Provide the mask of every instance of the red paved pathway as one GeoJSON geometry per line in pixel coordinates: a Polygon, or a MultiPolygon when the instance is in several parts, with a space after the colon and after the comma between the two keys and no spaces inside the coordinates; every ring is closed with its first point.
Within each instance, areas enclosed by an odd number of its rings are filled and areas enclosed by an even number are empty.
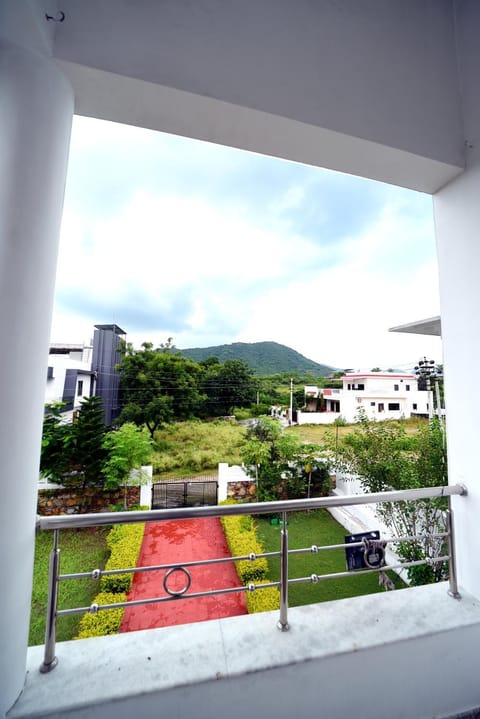
{"type": "MultiPolygon", "coordinates": [[[[206,518],[147,523],[137,566],[179,563],[190,561],[226,557],[230,555],[219,518],[206,518]]],[[[244,592],[191,599],[177,599],[157,604],[126,607],[120,631],[125,632],[182,624],[243,614],[247,613],[244,592]]],[[[189,593],[218,589],[241,585],[233,563],[227,563],[188,568],[192,578],[189,593]]],[[[135,574],[132,587],[127,597],[129,601],[166,595],[163,586],[164,571],[153,571],[135,574]]],[[[185,577],[180,573],[174,573],[167,585],[177,590],[185,584],[185,577]]]]}

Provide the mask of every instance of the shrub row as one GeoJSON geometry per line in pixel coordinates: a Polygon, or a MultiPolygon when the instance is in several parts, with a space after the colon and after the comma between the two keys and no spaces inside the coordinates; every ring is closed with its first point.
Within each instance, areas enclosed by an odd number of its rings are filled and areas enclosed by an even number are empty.
{"type": "MultiPolygon", "coordinates": [[[[251,516],[247,515],[237,515],[235,516],[222,517],[222,524],[232,556],[243,556],[253,553],[257,555],[263,553],[263,548],[257,537],[254,522],[251,516]]],[[[244,584],[264,579],[268,570],[268,564],[266,558],[262,557],[254,560],[240,560],[235,563],[239,577],[244,584]]]]}
{"type": "MultiPolygon", "coordinates": [[[[246,600],[248,612],[253,613],[278,610],[280,605],[280,597],[278,588],[274,587],[268,587],[264,589],[258,589],[252,592],[246,592],[246,600]]],[[[256,586],[267,583],[266,579],[256,582],[256,586]]]]}
{"type": "MultiPolygon", "coordinates": [[[[233,556],[244,556],[253,553],[257,555],[263,553],[263,547],[257,536],[255,523],[251,516],[247,515],[221,517],[222,524],[230,551],[233,556]]],[[[252,584],[259,585],[267,583],[268,563],[266,557],[261,557],[254,560],[240,560],[235,563],[239,577],[244,585],[252,584]]],[[[273,586],[269,588],[246,592],[247,610],[252,613],[275,610],[279,608],[279,590],[273,586]]],[[[235,500],[227,500],[224,504],[235,504],[235,500]]]]}
{"type": "MultiPolygon", "coordinates": [[[[80,622],[77,638],[79,639],[109,635],[118,633],[123,618],[124,608],[120,608],[101,611],[94,614],[88,613],[84,614],[80,622]]],[[[126,594],[122,592],[118,593],[101,592],[94,598],[93,602],[100,605],[122,602],[126,601],[126,594]]]]}
{"type": "MultiPolygon", "coordinates": [[[[111,552],[110,556],[105,566],[105,570],[112,570],[124,568],[132,568],[136,566],[143,538],[145,523],[134,523],[136,524],[115,525],[107,536],[107,544],[111,552]]],[[[101,580],[101,588],[103,592],[128,592],[132,584],[134,574],[119,574],[104,576],[101,580]]]]}
{"type": "MultiPolygon", "coordinates": [[[[107,536],[106,541],[110,551],[110,556],[105,565],[105,570],[110,570],[136,567],[142,543],[145,525],[143,522],[134,524],[114,525],[107,536]]],[[[77,639],[114,634],[118,633],[123,618],[124,608],[102,610],[94,614],[86,613],[81,619],[77,639]]],[[[134,575],[130,573],[104,576],[100,579],[101,592],[94,598],[92,603],[102,605],[122,602],[126,601],[126,595],[132,584],[134,575]]]]}

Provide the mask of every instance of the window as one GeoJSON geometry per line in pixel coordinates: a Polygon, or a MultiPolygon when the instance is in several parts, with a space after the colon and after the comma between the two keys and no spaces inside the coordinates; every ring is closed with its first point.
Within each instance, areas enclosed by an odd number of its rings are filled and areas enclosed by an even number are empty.
{"type": "Polygon", "coordinates": [[[348,384],[347,387],[348,390],[352,389],[351,388],[351,384],[348,384]]]}
{"type": "Polygon", "coordinates": [[[399,386],[400,385],[396,384],[394,386],[394,391],[399,391],[399,386]]]}
{"type": "Polygon", "coordinates": [[[388,403],[388,410],[391,411],[396,411],[400,410],[400,404],[398,403],[388,403]]]}
{"type": "Polygon", "coordinates": [[[374,402],[370,402],[370,406],[375,406],[376,403],[374,402]]]}
{"type": "Polygon", "coordinates": [[[406,391],[410,391],[410,385],[408,384],[407,383],[405,387],[406,391]]]}
{"type": "Polygon", "coordinates": [[[378,406],[378,412],[383,412],[384,410],[384,403],[379,403],[378,406]]]}
{"type": "Polygon", "coordinates": [[[363,384],[358,384],[357,386],[357,390],[363,390],[365,389],[365,385],[363,384]]]}
{"type": "Polygon", "coordinates": [[[413,403],[412,405],[412,409],[415,410],[417,410],[417,403],[413,403]]]}
{"type": "Polygon", "coordinates": [[[77,396],[79,396],[83,394],[83,380],[79,380],[78,382],[77,389],[77,396]]]}

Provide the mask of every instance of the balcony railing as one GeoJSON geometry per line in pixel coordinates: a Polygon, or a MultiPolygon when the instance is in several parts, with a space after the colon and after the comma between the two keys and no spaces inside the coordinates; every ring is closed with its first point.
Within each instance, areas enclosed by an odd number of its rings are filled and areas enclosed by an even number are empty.
{"type": "Polygon", "coordinates": [[[299,578],[289,578],[289,555],[321,552],[334,549],[362,547],[366,550],[378,551],[379,545],[367,546],[364,541],[349,543],[288,549],[287,516],[288,512],[355,505],[412,501],[434,498],[448,498],[446,531],[420,535],[382,538],[382,543],[415,542],[421,539],[446,539],[447,552],[441,556],[388,565],[381,561],[378,566],[359,570],[355,570],[355,574],[370,574],[447,561],[449,562],[449,595],[459,599],[455,565],[455,546],[453,516],[451,501],[452,495],[466,495],[466,488],[461,485],[448,486],[356,495],[341,497],[334,496],[311,499],[190,508],[59,516],[37,517],[37,530],[53,530],[53,547],[50,555],[49,582],[44,659],[40,667],[42,674],[50,671],[58,664],[55,653],[56,637],[56,621],[58,617],[73,614],[94,613],[123,607],[231,593],[260,591],[269,587],[278,587],[280,591],[280,613],[277,627],[282,631],[288,630],[288,588],[290,584],[315,583],[325,580],[352,576],[352,571],[348,571],[326,574],[314,574],[299,578]],[[256,515],[273,513],[281,515],[282,525],[279,551],[199,561],[110,570],[94,569],[88,572],[69,574],[60,574],[60,558],[59,535],[61,529],[80,528],[131,523],[228,516],[233,515],[256,515]],[[167,596],[110,604],[58,609],[57,604],[59,582],[83,578],[98,579],[103,576],[119,574],[148,572],[166,570],[163,585],[167,596]],[[188,592],[192,581],[187,567],[246,560],[253,561],[261,557],[280,557],[280,581],[199,592],[188,592]],[[186,578],[185,587],[174,590],[168,587],[168,577],[175,572],[181,572],[186,578]]]}

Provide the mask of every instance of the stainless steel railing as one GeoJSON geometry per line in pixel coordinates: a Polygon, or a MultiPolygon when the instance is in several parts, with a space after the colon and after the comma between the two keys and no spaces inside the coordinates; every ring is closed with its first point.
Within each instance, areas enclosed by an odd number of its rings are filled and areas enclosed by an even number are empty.
{"type": "Polygon", "coordinates": [[[455,598],[459,598],[456,573],[454,528],[451,501],[452,495],[466,495],[466,488],[462,485],[449,486],[355,495],[341,497],[335,496],[310,499],[189,508],[42,517],[37,517],[37,530],[53,530],[53,547],[50,555],[48,596],[44,659],[40,669],[42,673],[50,672],[56,665],[58,660],[55,654],[56,636],[56,621],[59,616],[116,609],[123,607],[230,593],[262,590],[269,587],[278,587],[280,591],[280,615],[277,627],[283,631],[288,630],[288,585],[351,576],[352,572],[348,571],[290,579],[288,573],[289,555],[363,546],[362,542],[321,546],[313,545],[307,548],[288,549],[287,512],[345,506],[390,502],[411,501],[432,498],[448,498],[447,521],[447,531],[421,535],[394,537],[381,540],[387,543],[417,541],[422,538],[447,538],[448,553],[438,557],[357,570],[354,574],[371,574],[449,560],[449,594],[455,598]],[[277,512],[282,518],[280,551],[215,559],[169,564],[106,570],[95,569],[89,572],[60,574],[59,531],[63,529],[145,522],[240,515],[272,514],[277,512]],[[98,606],[80,607],[59,610],[57,604],[59,582],[83,578],[97,579],[109,575],[166,570],[163,586],[167,596],[98,606]],[[240,561],[275,556],[280,557],[280,581],[200,592],[187,593],[192,582],[187,567],[240,561]],[[176,572],[181,572],[186,579],[184,588],[173,590],[168,585],[168,578],[176,572]]]}

